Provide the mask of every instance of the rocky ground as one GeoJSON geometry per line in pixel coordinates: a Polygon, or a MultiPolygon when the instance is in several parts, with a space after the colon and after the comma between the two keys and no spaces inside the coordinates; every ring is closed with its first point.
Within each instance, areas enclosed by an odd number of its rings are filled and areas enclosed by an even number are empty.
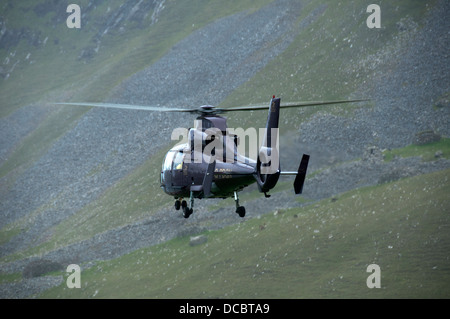
{"type": "MultiPolygon", "coordinates": [[[[450,136],[450,108],[448,103],[436,108],[437,98],[446,94],[450,79],[448,72],[449,23],[446,14],[450,8],[448,1],[440,1],[427,20],[424,28],[415,30],[402,47],[380,65],[390,68],[390,72],[374,72],[373,77],[354,96],[370,95],[373,99],[374,108],[357,110],[352,118],[320,113],[303,125],[293,143],[317,160],[311,162],[311,170],[323,169],[306,183],[304,193],[305,198],[316,200],[330,197],[351,189],[404,177],[450,168],[450,162],[444,159],[423,163],[420,158],[397,159],[384,163],[379,150],[409,145],[417,132],[431,129],[443,136],[450,136]]],[[[102,192],[144,161],[155,150],[167,144],[172,128],[184,125],[182,117],[171,118],[172,127],[164,127],[169,120],[167,115],[93,109],[83,116],[76,126],[54,144],[50,150],[16,180],[12,181],[4,177],[1,183],[13,186],[0,188],[1,227],[21,218],[49,202],[53,203],[45,212],[34,217],[33,227],[1,246],[0,256],[4,256],[34,245],[44,238],[47,230],[100,196],[102,192]],[[96,175],[87,174],[106,160],[109,166],[96,175]]],[[[131,77],[115,89],[109,100],[113,102],[174,106],[195,106],[207,103],[217,105],[232,91],[251,77],[269,61],[285,49],[299,30],[292,31],[293,23],[300,13],[301,7],[298,2],[285,0],[276,2],[252,14],[241,13],[221,19],[199,30],[180,42],[165,56],[152,66],[131,77]],[[268,38],[282,38],[277,45],[267,45],[268,38]]],[[[205,201],[197,201],[195,213],[187,221],[168,207],[145,219],[98,235],[88,240],[55,250],[45,256],[23,259],[0,266],[2,272],[22,272],[32,261],[41,260],[64,264],[76,254],[78,262],[88,268],[92,261],[113,258],[142,247],[156,244],[181,235],[195,234],[205,229],[218,228],[241,221],[229,207],[210,212],[205,201]]],[[[0,297],[5,298],[26,298],[61,282],[63,277],[48,277],[26,278],[19,282],[0,285],[0,297]]],[[[274,194],[270,199],[258,199],[246,203],[249,218],[279,209],[301,205],[289,191],[274,194]]],[[[11,135],[9,129],[24,130],[21,121],[29,122],[20,115],[22,109],[2,120],[1,131],[11,135]]],[[[311,21],[323,11],[325,7],[318,7],[306,21],[311,21]]],[[[281,162],[289,164],[287,151],[281,162]]],[[[44,116],[47,109],[43,108],[36,116],[44,116]]]]}

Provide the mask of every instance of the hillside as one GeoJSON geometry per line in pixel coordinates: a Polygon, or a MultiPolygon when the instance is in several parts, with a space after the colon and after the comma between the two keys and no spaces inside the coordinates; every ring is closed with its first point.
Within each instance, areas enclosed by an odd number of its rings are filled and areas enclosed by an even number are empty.
{"type": "Polygon", "coordinates": [[[44,298],[242,298],[450,298],[450,292],[446,284],[450,281],[449,264],[449,216],[445,209],[450,203],[447,195],[450,189],[449,176],[450,171],[446,169],[445,174],[434,173],[374,187],[369,187],[343,194],[336,201],[324,200],[303,209],[295,208],[277,211],[221,230],[203,233],[207,238],[206,243],[194,246],[189,244],[189,237],[181,237],[159,245],[140,249],[110,261],[97,262],[81,274],[84,283],[80,290],[68,289],[64,280],[61,285],[43,294],[44,298]],[[381,269],[381,289],[369,289],[366,284],[368,264],[377,263],[381,269]]]}
{"type": "MultiPolygon", "coordinates": [[[[0,68],[0,132],[0,242],[1,298],[29,297],[61,282],[58,276],[28,276],[26,270],[40,264],[63,269],[67,264],[78,263],[87,268],[87,275],[98,276],[94,266],[101,260],[112,260],[105,265],[118,268],[115,279],[135,263],[134,256],[160,250],[169,239],[183,257],[187,236],[212,231],[225,238],[236,223],[243,235],[277,210],[287,211],[292,216],[308,215],[319,200],[326,199],[317,206],[327,211],[327,202],[345,192],[423,174],[440,182],[432,187],[437,191],[413,198],[398,209],[404,214],[423,205],[444,221],[450,205],[440,194],[448,189],[449,148],[448,57],[448,1],[405,1],[380,3],[382,10],[382,29],[367,29],[366,1],[298,1],[197,1],[189,2],[81,1],[83,27],[79,30],[67,29],[65,6],[48,0],[36,1],[6,2],[1,9],[0,68]],[[138,104],[191,107],[207,104],[230,106],[266,102],[274,93],[284,101],[371,97],[370,103],[286,111],[281,114],[281,164],[283,169],[294,170],[302,153],[311,154],[311,164],[303,197],[293,196],[290,179],[283,179],[270,199],[265,199],[252,188],[241,194],[248,213],[244,222],[234,214],[234,200],[197,201],[195,214],[187,221],[173,210],[173,200],[159,189],[158,179],[163,155],[172,144],[170,134],[175,127],[191,127],[194,117],[113,110],[60,107],[50,104],[55,101],[105,101],[138,104]],[[416,147],[410,144],[428,131],[440,141],[416,147]]],[[[253,112],[250,116],[229,115],[229,127],[259,127],[264,125],[266,112],[253,112]]],[[[442,276],[449,276],[445,264],[448,238],[443,234],[434,247],[442,276]]],[[[357,215],[370,204],[374,211],[384,211],[382,200],[372,202],[364,196],[351,213],[357,215]]],[[[371,231],[385,232],[384,225],[403,227],[400,219],[386,219],[385,224],[348,235],[359,237],[371,231]]],[[[149,295],[137,290],[120,296],[168,297],[172,295],[155,291],[149,295]]],[[[268,241],[289,239],[285,232],[269,232],[268,241]]],[[[382,186],[363,194],[376,198],[390,186],[382,186]]],[[[428,233],[411,233],[410,242],[421,243],[428,233]]],[[[97,297],[95,284],[78,297],[97,297]]],[[[233,257],[243,263],[255,261],[248,255],[233,257]]],[[[393,191],[389,207],[396,209],[395,198],[402,195],[393,191]]],[[[329,259],[322,255],[324,272],[332,267],[329,259]]],[[[340,249],[352,249],[353,243],[339,241],[340,249]]],[[[444,288],[436,287],[437,296],[449,297],[444,288]]],[[[367,242],[358,258],[366,257],[367,242]]],[[[157,273],[169,281],[174,278],[169,274],[157,273]]],[[[207,263],[215,264],[215,256],[210,256],[207,263]]],[[[71,297],[57,292],[50,296],[71,297]]],[[[276,272],[282,274],[284,267],[278,266],[276,272]]],[[[318,292],[310,296],[329,297],[318,292]]],[[[401,267],[391,259],[391,267],[401,267]]],[[[307,250],[315,243],[307,242],[307,250]]],[[[286,267],[286,276],[293,273],[286,267]]],[[[411,297],[423,296],[421,291],[411,297]]]]}

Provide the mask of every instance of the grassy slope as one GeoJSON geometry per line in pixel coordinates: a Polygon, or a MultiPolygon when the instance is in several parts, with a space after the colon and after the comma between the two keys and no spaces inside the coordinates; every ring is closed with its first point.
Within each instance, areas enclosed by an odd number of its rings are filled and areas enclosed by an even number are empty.
{"type": "Polygon", "coordinates": [[[204,245],[189,247],[189,238],[179,238],[160,245],[139,250],[110,261],[100,262],[81,273],[82,289],[67,289],[65,283],[42,294],[42,298],[204,298],[255,298],[423,298],[450,297],[450,292],[447,286],[450,279],[449,259],[450,249],[449,214],[450,169],[445,172],[415,177],[379,186],[361,189],[342,194],[337,201],[325,200],[305,208],[290,209],[277,214],[271,214],[217,231],[206,233],[208,240],[204,245]],[[381,269],[381,289],[370,289],[366,287],[367,265],[377,263],[381,269]]]}
{"type": "MultiPolygon", "coordinates": [[[[358,0],[341,2],[335,1],[312,1],[304,7],[299,23],[321,4],[327,4],[325,12],[298,35],[287,50],[268,64],[265,69],[235,91],[222,104],[223,106],[242,105],[269,100],[273,94],[281,97],[284,102],[292,101],[344,99],[349,98],[351,93],[370,82],[366,81],[373,76],[374,71],[379,71],[383,64],[385,68],[391,67],[383,52],[394,50],[401,41],[396,23],[407,16],[418,23],[425,14],[428,6],[425,2],[405,0],[399,1],[382,1],[378,3],[382,8],[382,29],[369,29],[366,25],[368,1],[358,0]]],[[[317,112],[323,111],[347,114],[353,105],[337,105],[296,110],[292,109],[283,111],[281,133],[298,128],[302,121],[317,112]]],[[[257,124],[264,125],[266,114],[255,112],[251,118],[230,114],[229,119],[229,127],[248,127],[257,124]]]]}
{"type": "MultiPolygon", "coordinates": [[[[382,49],[393,37],[392,30],[396,30],[395,22],[408,15],[416,19],[424,14],[426,6],[423,2],[400,1],[395,3],[401,10],[395,10],[389,2],[382,2],[383,12],[383,29],[376,34],[365,27],[365,1],[355,1],[342,4],[330,0],[324,15],[297,37],[290,47],[250,81],[245,84],[226,100],[223,105],[240,105],[262,100],[274,93],[282,96],[285,100],[342,98],[351,93],[372,70],[360,69],[354,62],[382,49]],[[332,51],[333,59],[323,59],[332,51]],[[353,72],[353,65],[358,73],[358,78],[353,72]]],[[[100,50],[98,56],[86,64],[79,62],[76,58],[82,48],[89,44],[89,37],[74,41],[73,34],[66,29],[52,31],[48,28],[42,32],[60,32],[56,36],[62,40],[60,46],[73,45],[74,49],[55,56],[55,50],[47,46],[35,52],[39,63],[25,67],[0,85],[0,96],[2,103],[1,116],[20,106],[38,100],[59,97],[63,89],[66,98],[101,100],[115,84],[154,61],[172,46],[195,28],[200,27],[218,17],[262,5],[265,1],[255,5],[253,1],[237,2],[232,5],[217,1],[205,7],[200,0],[188,6],[171,8],[172,2],[167,2],[167,16],[163,15],[153,31],[143,30],[105,41],[109,50],[100,50]],[[128,45],[124,47],[123,42],[126,37],[128,45]]],[[[160,205],[166,205],[171,199],[159,195],[155,205],[155,196],[145,196],[149,193],[161,194],[149,172],[157,172],[162,153],[153,158],[106,192],[104,196],[81,211],[78,216],[83,222],[74,223],[70,220],[56,227],[52,241],[25,254],[42,253],[55,246],[89,237],[98,232],[128,223],[150,213],[160,205]],[[111,218],[122,212],[127,212],[122,219],[111,218]]],[[[12,160],[0,169],[1,176],[17,168],[16,162],[28,165],[51,145],[80,115],[53,114],[54,118],[30,135],[13,155],[12,160]],[[66,122],[58,129],[47,134],[46,129],[64,118],[66,122]],[[40,134],[47,137],[43,141],[40,134]]],[[[152,296],[172,296],[166,292],[172,282],[189,286],[198,278],[190,276],[185,278],[159,266],[167,281],[163,281],[152,296]]],[[[265,114],[255,114],[251,120],[230,116],[230,126],[239,127],[257,126],[265,121],[265,114]]],[[[250,296],[255,296],[265,274],[259,275],[250,263],[257,261],[259,252],[255,250],[248,262],[248,271],[255,275],[256,280],[250,280],[255,290],[250,296]]],[[[137,261],[131,256],[144,255],[151,252],[155,257],[164,252],[164,246],[159,246],[154,250],[143,250],[117,261],[131,268],[137,261]]],[[[245,224],[254,228],[246,228],[244,239],[251,240],[252,236],[260,236],[267,233],[256,231],[266,218],[271,222],[271,215],[245,224]]],[[[299,113],[290,112],[285,117],[285,127],[297,127],[302,119],[317,109],[299,113]]],[[[186,248],[186,239],[179,239],[181,246],[176,252],[182,260],[195,261],[188,256],[195,248],[186,248]]],[[[231,277],[233,270],[221,256],[212,254],[210,260],[222,260],[222,273],[230,274],[228,281],[236,282],[231,277]]],[[[286,262],[283,268],[301,271],[314,271],[308,268],[298,268],[298,264],[286,262]]],[[[217,248],[219,252],[224,248],[239,251],[238,243],[231,249],[225,240],[217,248]]],[[[303,17],[316,7],[320,1],[312,1],[306,7],[303,17]]],[[[6,236],[10,236],[24,225],[19,223],[7,232],[6,236]]],[[[314,292],[303,295],[300,282],[299,293],[291,296],[314,296],[314,292]]],[[[135,274],[143,279],[149,268],[140,273],[138,267],[135,274]]],[[[202,266],[192,262],[190,267],[205,271],[202,266]]],[[[107,9],[102,6],[95,11],[99,16],[107,9]]],[[[361,275],[363,287],[367,275],[364,268],[361,275]]],[[[107,4],[112,7],[119,5],[120,1],[112,1],[107,4]]],[[[212,291],[208,296],[224,296],[219,292],[212,291]]],[[[331,285],[336,285],[340,278],[336,275],[331,285]]],[[[146,287],[153,287],[156,283],[149,281],[146,287]]],[[[277,235],[285,235],[280,227],[277,235]]],[[[113,288],[104,296],[113,295],[113,288]]],[[[94,290],[83,295],[93,296],[94,290]]],[[[133,296],[140,296],[140,292],[133,292],[133,296]]],[[[93,278],[98,277],[98,273],[92,272],[93,278]]],[[[36,18],[29,12],[31,21],[36,18]]],[[[233,296],[240,296],[238,292],[233,292],[233,296]]],[[[73,290],[68,296],[74,296],[73,290]]],[[[368,264],[373,260],[363,261],[368,264]]]]}
{"type": "MultiPolygon", "coordinates": [[[[378,41],[372,41],[365,23],[366,14],[360,14],[360,8],[365,6],[360,1],[341,6],[334,2],[330,2],[324,16],[318,19],[306,32],[299,35],[291,46],[251,80],[238,89],[223,103],[227,105],[245,104],[261,100],[261,96],[268,92],[286,92],[288,96],[293,96],[293,100],[304,97],[297,89],[297,84],[306,82],[300,79],[308,79],[309,86],[304,88],[306,92],[311,92],[311,99],[343,98],[359,85],[359,80],[346,74],[347,67],[353,63],[345,60],[350,56],[364,55],[366,51],[375,51],[391,40],[392,34],[386,31],[377,36],[378,41]],[[317,57],[317,52],[333,50],[329,46],[335,47],[334,41],[330,41],[330,37],[337,38],[336,42],[346,42],[345,48],[339,48],[340,55],[336,55],[333,59],[326,59],[327,64],[317,57]],[[362,28],[357,28],[352,32],[354,40],[354,49],[347,42],[342,40],[349,35],[344,31],[337,31],[338,35],[333,33],[336,29],[335,24],[343,28],[348,24],[352,26],[364,24],[362,28]],[[297,68],[308,68],[302,72],[298,72],[292,79],[286,80],[286,74],[291,74],[293,66],[297,68]],[[329,87],[327,83],[333,83],[334,92],[323,93],[322,88],[329,87]],[[349,80],[349,84],[337,87],[337,83],[341,83],[342,76],[349,80]],[[359,21],[352,21],[353,15],[359,16],[359,21]],[[302,50],[305,42],[310,43],[306,50],[302,50]],[[350,18],[338,20],[337,15],[350,18]],[[328,82],[322,83],[325,76],[328,82]]],[[[142,206],[135,210],[128,204],[136,199],[130,196],[121,201],[117,200],[116,192],[124,194],[134,193],[130,189],[121,187],[128,184],[136,193],[145,188],[149,194],[155,192],[156,196],[161,192],[155,185],[138,181],[134,182],[134,175],[130,175],[120,184],[115,186],[113,190],[107,192],[103,198],[89,206],[81,212],[80,216],[92,215],[91,207],[103,207],[102,212],[106,219],[110,216],[110,212],[126,211],[127,215],[141,216],[144,207],[148,207],[146,213],[151,213],[155,207],[152,196],[145,197],[139,202],[142,206]]],[[[230,114],[229,121],[229,127],[258,127],[265,124],[266,112],[255,112],[251,117],[244,117],[230,114]]],[[[407,2],[401,2],[402,10],[398,10],[396,15],[386,14],[383,20],[386,25],[386,29],[392,29],[392,24],[402,16],[410,15],[416,18],[424,13],[425,5],[417,6],[407,6],[407,2]]],[[[283,132],[299,126],[306,111],[299,112],[292,111],[283,115],[283,132]]],[[[159,155],[149,160],[144,166],[146,170],[157,172],[161,163],[159,155]]],[[[319,2],[315,1],[306,6],[300,20],[316,8],[319,2]]],[[[101,230],[106,228],[102,218],[92,220],[101,230]]],[[[158,199],[159,204],[170,205],[171,199],[167,197],[158,199]]],[[[71,229],[68,233],[77,232],[81,234],[87,233],[81,229],[75,230],[71,229]]],[[[313,114],[314,110],[308,110],[306,114],[313,114]]],[[[330,109],[336,111],[342,110],[338,107],[330,109]]],[[[63,226],[58,233],[64,234],[63,226]]],[[[78,224],[73,221],[66,225],[78,224]]],[[[119,219],[124,224],[127,220],[119,219]]]]}
{"type": "MultiPolygon", "coordinates": [[[[58,247],[67,245],[90,238],[99,233],[134,222],[147,216],[162,206],[172,206],[172,199],[162,193],[154,177],[159,175],[159,167],[152,164],[153,160],[160,163],[167,150],[163,149],[150,160],[109,189],[105,193],[100,199],[88,205],[75,215],[65,220],[53,229],[52,236],[49,240],[42,244],[16,254],[5,257],[2,261],[10,261],[28,255],[41,255],[58,247]]],[[[422,145],[411,145],[403,148],[384,151],[385,161],[390,161],[394,156],[405,157],[421,156],[424,161],[436,160],[435,155],[438,150],[442,152],[441,158],[450,158],[450,139],[443,138],[438,142],[422,145]]],[[[31,216],[27,216],[0,232],[0,242],[5,242],[26,226],[31,216]]],[[[243,193],[239,200],[244,207],[246,202],[261,197],[261,193],[255,189],[243,193]]],[[[293,181],[280,181],[273,192],[291,190],[293,181]]],[[[234,205],[233,201],[222,201],[210,206],[210,210],[213,211],[221,207],[234,205]]],[[[307,201],[301,197],[297,200],[307,201]]],[[[34,213],[38,214],[40,210],[34,213]]]]}
{"type": "MultiPolygon", "coordinates": [[[[101,101],[114,86],[129,76],[153,63],[176,43],[193,31],[218,18],[245,10],[254,10],[270,2],[270,0],[225,2],[200,0],[187,2],[166,1],[163,13],[155,25],[142,29],[131,29],[123,34],[104,38],[98,54],[88,61],[78,59],[81,50],[91,45],[95,33],[95,28],[83,27],[79,30],[68,29],[64,23],[53,29],[48,20],[51,14],[39,18],[31,8],[46,1],[42,0],[30,2],[22,1],[6,12],[8,27],[34,26],[38,31],[50,37],[46,45],[36,48],[23,41],[18,44],[16,56],[22,62],[17,64],[16,71],[7,79],[0,83],[0,116],[5,116],[23,105],[34,102],[46,103],[50,101],[70,100],[101,101]],[[31,56],[32,64],[23,62],[28,52],[32,52],[31,56]],[[54,39],[58,39],[58,44],[53,43],[54,39]]],[[[163,197],[156,178],[150,176],[158,176],[163,154],[159,152],[135,171],[109,190],[99,201],[92,204],[77,215],[76,219],[86,220],[98,213],[105,218],[90,220],[95,225],[87,231],[84,224],[77,221],[75,224],[82,228],[82,232],[77,228],[73,229],[71,220],[62,224],[55,230],[57,234],[62,234],[62,240],[59,236],[43,247],[54,247],[55,242],[72,242],[101,231],[125,224],[153,211],[157,205],[165,205],[170,198],[163,197]],[[112,218],[124,211],[128,211],[127,218],[112,218]],[[74,231],[68,232],[65,226],[74,231]],[[78,234],[74,236],[65,234],[78,234]]],[[[50,146],[77,122],[86,110],[80,109],[55,107],[54,111],[30,134],[23,139],[0,168],[0,178],[9,175],[11,181],[47,151],[50,146]]],[[[105,2],[90,12],[90,21],[102,20],[109,6],[112,11],[124,2],[117,0],[105,2]]],[[[1,242],[6,241],[21,229],[26,227],[29,219],[25,218],[1,230],[0,237],[1,242]]],[[[6,50],[0,50],[0,57],[10,55],[6,50]]],[[[88,1],[79,1],[82,11],[88,1]]],[[[26,253],[36,253],[38,249],[32,249],[26,253]]],[[[16,258],[18,256],[10,256],[8,260],[16,258]]],[[[31,215],[40,213],[39,209],[31,215]]]]}
{"type": "Polygon", "coordinates": [[[416,156],[419,154],[421,155],[424,161],[431,161],[435,159],[438,152],[442,152],[441,157],[446,158],[450,158],[450,138],[441,138],[440,141],[435,142],[422,145],[417,145],[413,144],[403,148],[390,150],[385,150],[384,153],[386,161],[389,161],[396,157],[407,157],[416,156]]]}
{"type": "MultiPolygon", "coordinates": [[[[91,47],[95,44],[94,38],[97,32],[95,21],[104,21],[108,6],[112,11],[123,3],[119,0],[105,2],[89,12],[89,24],[78,30],[68,29],[63,22],[53,29],[50,18],[56,13],[52,12],[43,17],[38,15],[31,9],[47,0],[14,2],[13,8],[4,12],[8,29],[26,27],[34,29],[41,34],[41,38],[49,37],[46,44],[36,48],[23,40],[14,48],[0,50],[0,59],[2,60],[14,53],[14,61],[19,61],[7,80],[0,79],[0,117],[5,116],[24,105],[35,103],[43,104],[54,101],[100,101],[106,97],[111,89],[128,77],[156,61],[175,44],[193,31],[218,18],[240,11],[256,9],[271,1],[262,0],[255,4],[253,1],[236,1],[232,3],[217,1],[209,1],[207,6],[204,0],[186,3],[166,2],[164,11],[155,25],[141,29],[126,25],[125,33],[103,37],[98,53],[91,59],[78,59],[82,50],[91,47]],[[31,58],[25,59],[29,52],[31,58]]],[[[55,110],[39,128],[27,136],[0,167],[0,178],[13,171],[19,172],[27,168],[73,125],[86,110],[73,111],[68,108],[59,109],[54,106],[55,110]]],[[[78,2],[81,8],[86,8],[88,0],[78,2]]],[[[150,25],[150,14],[146,21],[150,25]]]]}
{"type": "MultiPolygon", "coordinates": [[[[3,12],[7,28],[30,28],[41,34],[40,41],[48,37],[46,44],[36,47],[23,40],[13,48],[0,50],[0,57],[4,58],[15,52],[14,61],[19,61],[9,78],[0,83],[0,116],[4,116],[21,106],[39,101],[47,101],[51,98],[59,97],[89,100],[100,100],[106,97],[112,88],[126,78],[154,62],[176,43],[193,31],[221,17],[245,10],[254,10],[266,4],[271,0],[251,1],[237,1],[229,2],[197,0],[188,3],[172,1],[166,1],[164,10],[156,24],[150,26],[151,11],[146,19],[144,28],[139,28],[131,22],[123,24],[125,31],[121,33],[116,31],[112,36],[104,36],[97,54],[90,59],[79,59],[81,51],[96,44],[94,38],[99,30],[98,25],[108,19],[108,7],[111,13],[124,3],[120,0],[105,1],[88,11],[88,0],[79,0],[82,13],[86,13],[89,17],[82,16],[82,29],[68,29],[64,21],[68,15],[64,10],[61,18],[62,22],[53,27],[52,18],[58,13],[52,12],[40,17],[33,9],[40,4],[48,3],[48,0],[29,1],[13,2],[12,8],[3,12]],[[25,59],[29,52],[31,57],[25,59]]],[[[48,9],[57,11],[57,5],[51,5],[48,9]]]]}

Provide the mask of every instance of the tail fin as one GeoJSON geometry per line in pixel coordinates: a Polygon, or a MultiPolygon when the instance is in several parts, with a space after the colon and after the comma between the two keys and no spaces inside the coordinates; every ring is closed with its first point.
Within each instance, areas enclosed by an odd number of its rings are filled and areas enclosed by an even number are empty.
{"type": "Polygon", "coordinates": [[[258,155],[256,169],[256,178],[259,190],[262,192],[267,192],[275,186],[279,178],[280,172],[279,149],[278,150],[279,135],[278,137],[280,102],[280,98],[275,98],[275,95],[271,100],[263,141],[258,155]]]}
{"type": "Polygon", "coordinates": [[[299,166],[298,172],[296,177],[294,181],[294,186],[295,194],[300,194],[302,193],[303,185],[305,180],[307,168],[309,161],[310,156],[306,154],[303,154],[301,162],[299,166]]]}

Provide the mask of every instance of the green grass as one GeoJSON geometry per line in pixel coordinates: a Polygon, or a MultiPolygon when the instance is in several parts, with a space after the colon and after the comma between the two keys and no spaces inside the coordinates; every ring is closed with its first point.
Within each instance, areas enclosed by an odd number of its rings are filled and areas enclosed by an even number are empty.
{"type": "Polygon", "coordinates": [[[449,261],[450,255],[449,209],[450,169],[441,172],[415,177],[391,183],[349,192],[341,195],[337,201],[325,200],[305,208],[293,208],[276,215],[270,214],[219,230],[204,233],[209,239],[204,245],[190,247],[188,238],[178,238],[163,244],[138,250],[113,260],[98,262],[92,267],[81,272],[82,289],[67,289],[65,283],[42,294],[41,298],[282,298],[446,298],[450,297],[448,286],[450,275],[449,261]],[[366,286],[367,266],[374,263],[381,267],[381,289],[370,289],[366,286]]]}
{"type": "Polygon", "coordinates": [[[440,141],[435,142],[422,145],[417,145],[413,144],[402,148],[390,150],[385,150],[383,153],[385,157],[385,161],[390,161],[397,157],[404,157],[421,156],[424,161],[431,161],[436,159],[436,152],[443,152],[439,157],[449,159],[450,157],[450,138],[441,138],[440,141]]]}
{"type": "Polygon", "coordinates": [[[0,284],[3,284],[17,282],[21,280],[22,278],[22,274],[20,273],[11,273],[9,274],[0,274],[0,284]]]}

